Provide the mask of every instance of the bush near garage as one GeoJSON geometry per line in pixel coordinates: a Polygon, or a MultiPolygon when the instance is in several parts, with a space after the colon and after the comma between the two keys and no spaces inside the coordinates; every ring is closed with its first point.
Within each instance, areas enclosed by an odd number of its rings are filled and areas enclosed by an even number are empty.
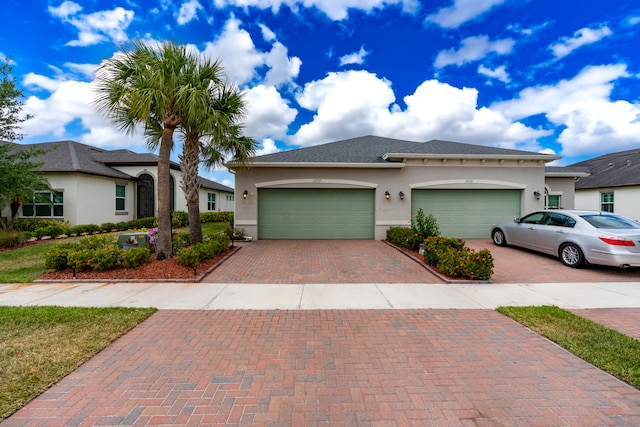
{"type": "Polygon", "coordinates": [[[465,246],[466,242],[462,239],[437,237],[430,237],[425,240],[424,247],[424,257],[427,264],[436,268],[444,275],[453,279],[484,280],[490,280],[493,273],[494,261],[493,257],[488,249],[484,249],[477,252],[465,246]]]}
{"type": "Polygon", "coordinates": [[[387,230],[386,237],[387,241],[395,245],[412,250],[418,250],[420,244],[424,242],[428,237],[439,236],[440,233],[436,218],[431,214],[425,216],[423,209],[419,209],[416,214],[411,220],[411,227],[391,227],[387,230]]]}
{"type": "Polygon", "coordinates": [[[422,241],[414,231],[411,227],[390,227],[386,233],[386,240],[391,243],[398,246],[409,249],[414,250],[418,249],[419,245],[422,241]]]}
{"type": "Polygon", "coordinates": [[[217,234],[212,236],[206,236],[203,242],[198,243],[190,247],[184,247],[178,250],[176,259],[179,265],[191,268],[195,266],[201,261],[214,258],[218,255],[222,253],[228,248],[230,240],[228,236],[224,234],[217,234]]]}

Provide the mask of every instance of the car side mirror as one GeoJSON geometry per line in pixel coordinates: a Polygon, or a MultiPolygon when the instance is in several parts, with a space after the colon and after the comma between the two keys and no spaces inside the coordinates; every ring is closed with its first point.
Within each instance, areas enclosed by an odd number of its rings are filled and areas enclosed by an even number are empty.
{"type": "Polygon", "coordinates": [[[521,218],[519,217],[515,218],[514,221],[515,223],[519,223],[521,222],[521,218]]]}

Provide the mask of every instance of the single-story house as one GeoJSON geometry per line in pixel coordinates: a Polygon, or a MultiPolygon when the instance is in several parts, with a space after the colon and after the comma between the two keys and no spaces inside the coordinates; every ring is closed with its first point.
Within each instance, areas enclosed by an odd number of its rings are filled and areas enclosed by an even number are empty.
{"type": "Polygon", "coordinates": [[[566,171],[550,168],[547,176],[546,164],[558,159],[555,155],[443,141],[416,142],[373,136],[366,136],[314,146],[259,156],[247,167],[231,164],[226,165],[235,175],[236,200],[235,225],[254,239],[386,239],[386,229],[392,226],[409,226],[418,209],[435,216],[442,235],[462,238],[489,237],[492,225],[500,221],[512,219],[532,210],[545,208],[548,200],[567,208],[573,208],[574,194],[573,182],[582,172],[566,171]]]}
{"type": "MultiPolygon", "coordinates": [[[[25,202],[20,208],[18,218],[47,218],[67,221],[72,225],[114,223],[140,218],[157,216],[157,174],[158,156],[151,153],[136,153],[126,149],[107,150],[67,140],[55,142],[32,144],[14,144],[17,149],[27,149],[34,146],[48,151],[45,155],[32,158],[33,162],[43,162],[40,175],[48,180],[50,191],[42,192],[52,203],[40,203],[35,200],[25,202]]],[[[200,211],[234,211],[234,189],[200,177],[200,211]]],[[[180,185],[182,177],[179,164],[171,162],[171,211],[187,211],[186,201],[180,185]]],[[[9,216],[9,208],[5,207],[1,213],[5,217],[9,216]]]]}
{"type": "Polygon", "coordinates": [[[617,213],[635,220],[640,220],[640,148],[608,154],[574,164],[572,167],[581,167],[589,170],[589,176],[579,178],[575,184],[576,191],[575,202],[577,208],[597,210],[617,213]]]}

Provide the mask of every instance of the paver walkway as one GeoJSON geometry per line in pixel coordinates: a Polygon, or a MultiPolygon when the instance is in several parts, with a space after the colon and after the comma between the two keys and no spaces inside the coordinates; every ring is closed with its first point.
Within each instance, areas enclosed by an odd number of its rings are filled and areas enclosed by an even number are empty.
{"type": "Polygon", "coordinates": [[[640,392],[608,375],[492,310],[423,310],[275,311],[160,311],[43,394],[4,423],[3,427],[23,426],[150,425],[211,426],[215,425],[292,426],[573,426],[640,426],[640,392]]]}

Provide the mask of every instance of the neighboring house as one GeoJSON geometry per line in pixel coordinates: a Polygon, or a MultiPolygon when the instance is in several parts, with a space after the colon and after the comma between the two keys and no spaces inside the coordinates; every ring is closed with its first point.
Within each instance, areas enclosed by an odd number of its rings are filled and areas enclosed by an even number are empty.
{"type": "Polygon", "coordinates": [[[576,193],[575,198],[576,208],[613,212],[640,221],[640,148],[620,152],[612,153],[577,163],[571,166],[587,168],[590,172],[590,176],[581,178],[575,183],[576,193]]]}
{"type": "MultiPolygon", "coordinates": [[[[54,142],[34,144],[15,144],[17,149],[27,148],[35,146],[49,151],[44,156],[32,158],[33,162],[42,162],[41,175],[48,180],[50,191],[42,192],[52,203],[25,202],[20,208],[18,218],[50,218],[68,221],[72,225],[114,223],[145,217],[157,216],[157,169],[158,157],[151,153],[137,153],[127,150],[107,150],[71,141],[54,142]]],[[[200,212],[217,211],[234,211],[234,189],[200,177],[200,212]]],[[[187,210],[184,194],[180,187],[182,175],[178,163],[171,163],[171,210],[182,211],[187,210]]],[[[3,216],[7,217],[9,210],[7,206],[2,211],[3,216]]]]}
{"type": "Polygon", "coordinates": [[[554,196],[558,205],[562,199],[563,207],[573,207],[573,185],[575,174],[551,170],[548,182],[545,173],[545,164],[559,158],[546,154],[434,140],[422,143],[372,136],[366,136],[336,142],[256,157],[249,168],[228,164],[228,168],[235,172],[237,201],[234,226],[244,229],[247,235],[257,239],[385,239],[387,229],[392,226],[409,226],[419,207],[437,219],[442,235],[468,238],[489,236],[492,225],[500,221],[512,219],[532,210],[544,208],[549,196],[554,196]]]}

